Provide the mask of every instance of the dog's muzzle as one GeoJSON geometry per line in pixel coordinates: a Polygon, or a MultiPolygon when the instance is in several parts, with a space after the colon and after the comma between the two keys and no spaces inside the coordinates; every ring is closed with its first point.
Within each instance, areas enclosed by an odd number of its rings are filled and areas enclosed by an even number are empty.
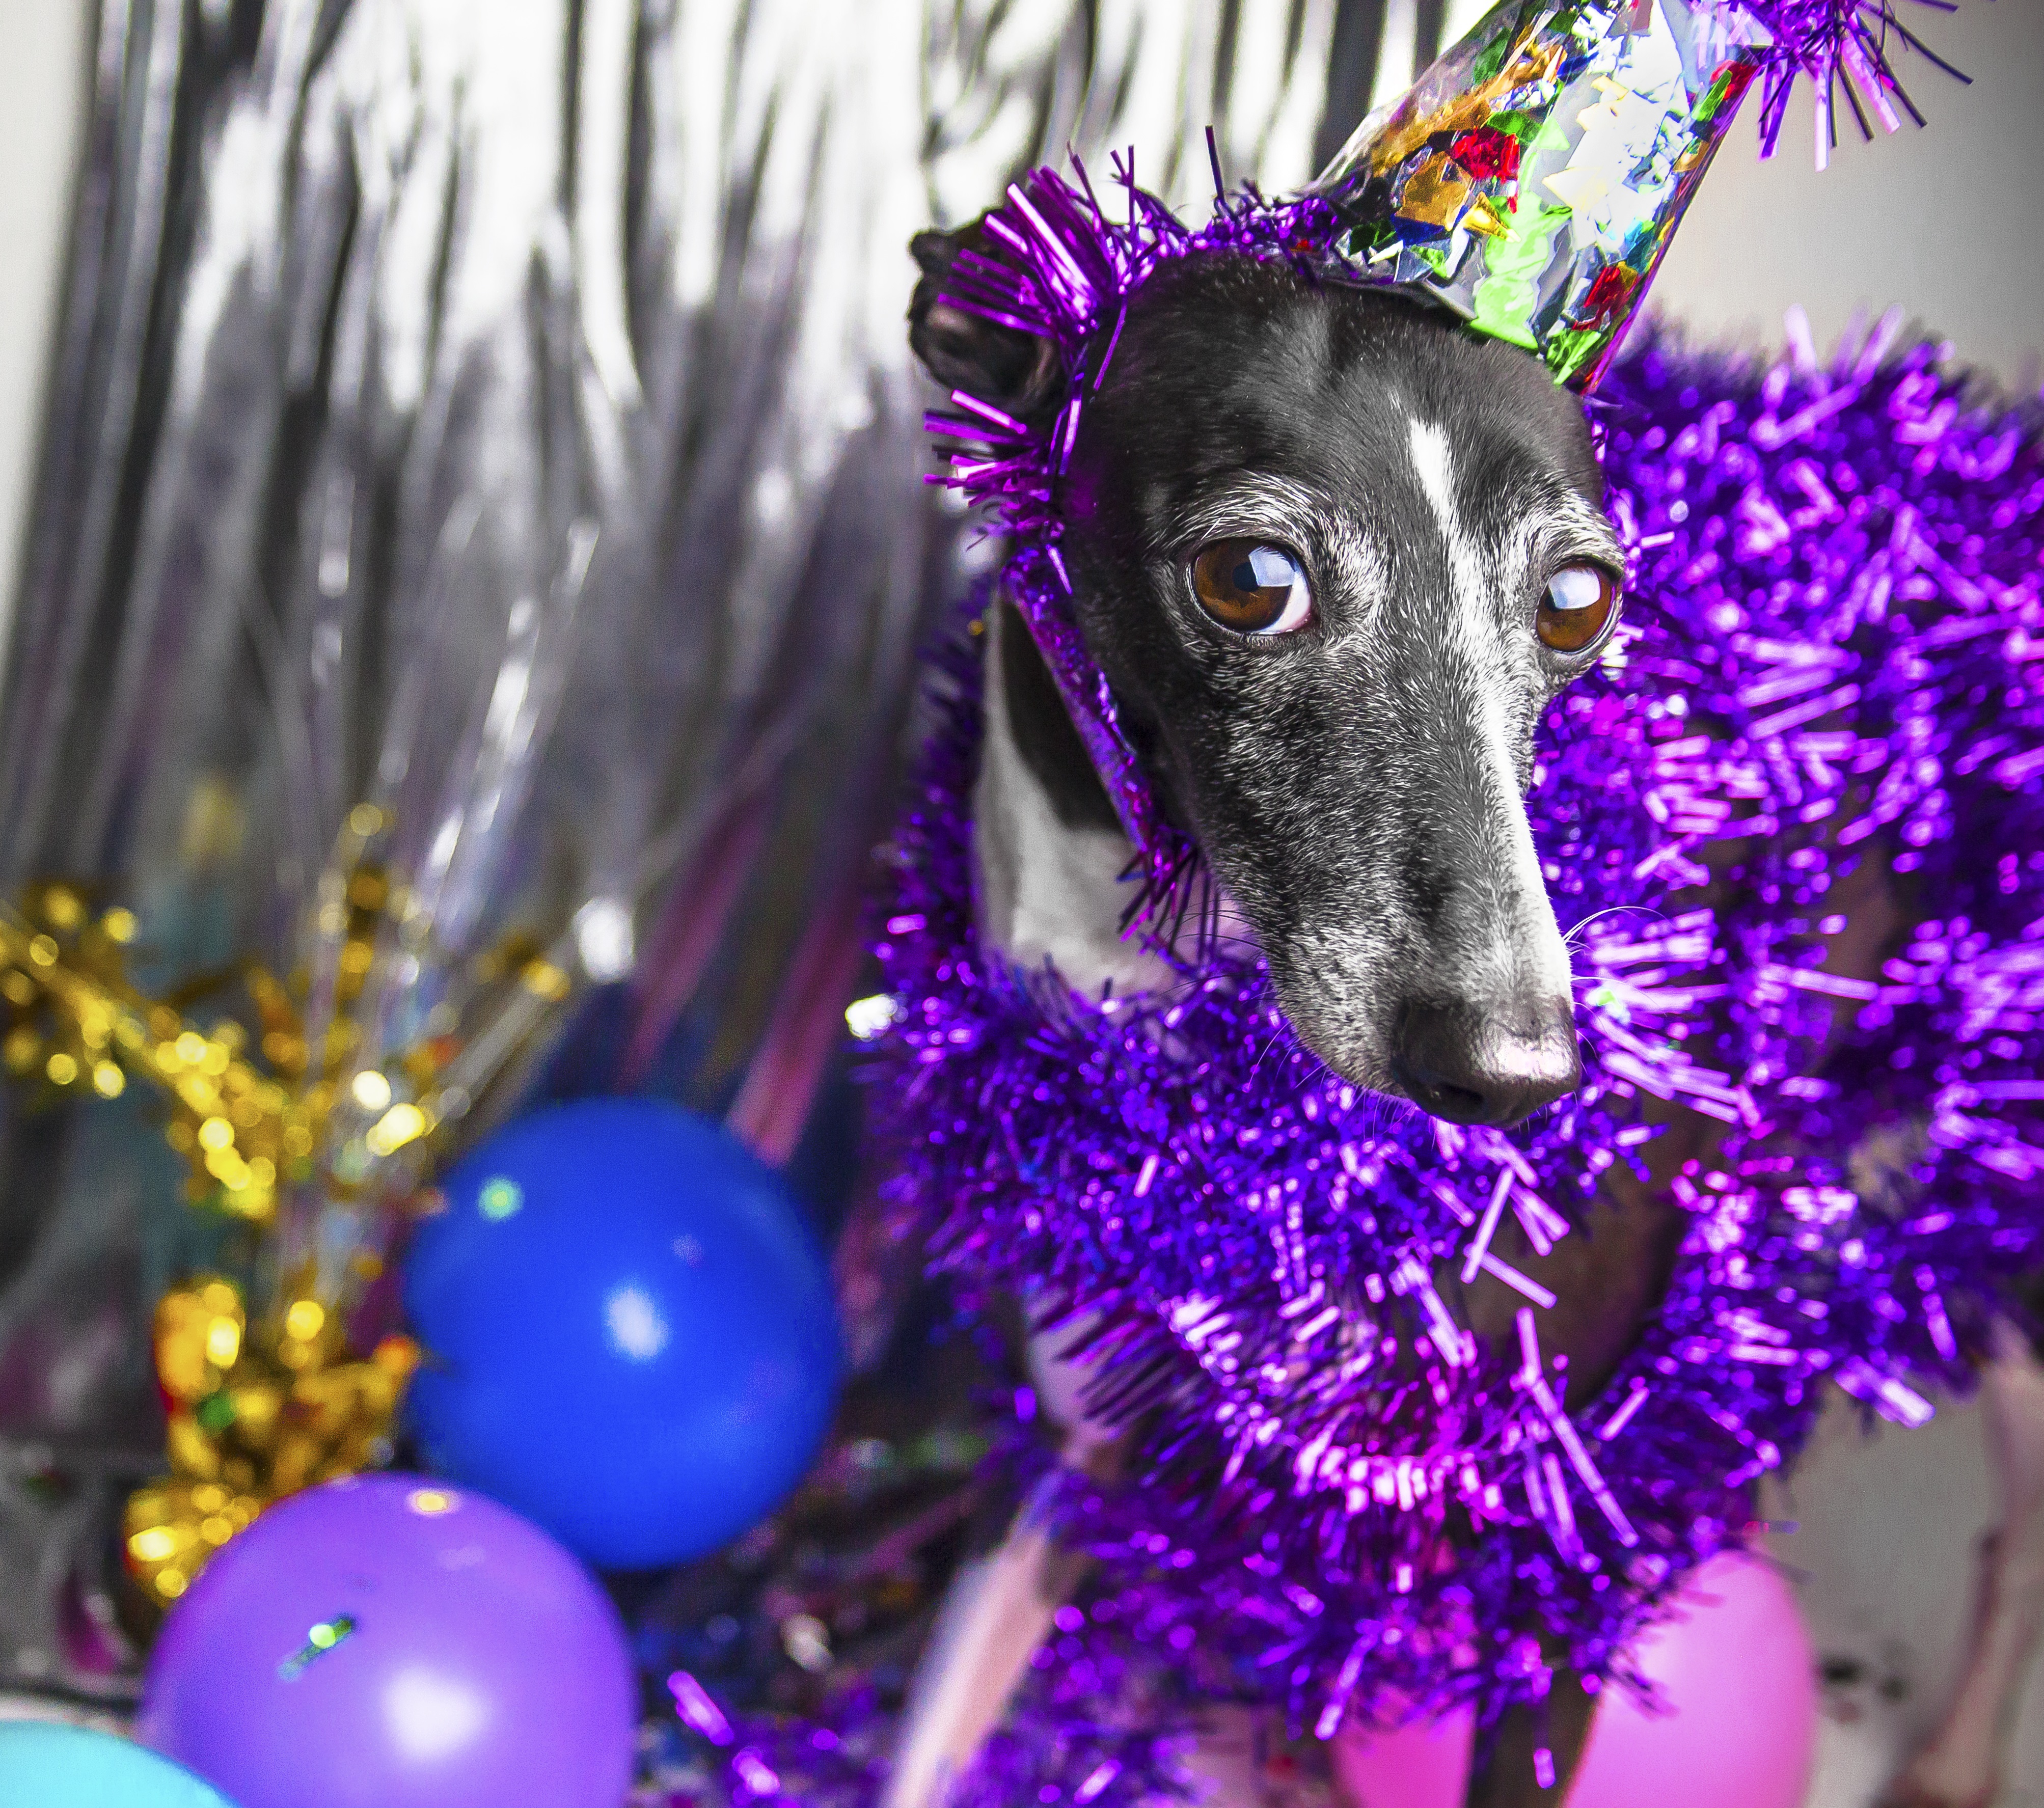
{"type": "Polygon", "coordinates": [[[1582,1074],[1572,1005],[1564,999],[1534,1011],[1497,1015],[1466,1005],[1422,1004],[1408,1007],[1402,1014],[1391,1063],[1393,1075],[1408,1096],[1432,1115],[1458,1123],[1504,1126],[1517,1123],[1542,1107],[1577,1089],[1582,1074]]]}

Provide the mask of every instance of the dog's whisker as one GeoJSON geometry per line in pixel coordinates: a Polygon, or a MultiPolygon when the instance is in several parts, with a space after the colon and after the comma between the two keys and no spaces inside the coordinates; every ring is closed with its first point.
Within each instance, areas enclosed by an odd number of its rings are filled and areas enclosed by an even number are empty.
{"type": "Polygon", "coordinates": [[[1580,919],[1562,933],[1564,945],[1573,948],[1580,947],[1591,926],[1607,919],[1631,914],[1639,914],[1657,922],[1668,921],[1668,913],[1664,910],[1640,904],[1619,904],[1600,909],[1580,919]]]}

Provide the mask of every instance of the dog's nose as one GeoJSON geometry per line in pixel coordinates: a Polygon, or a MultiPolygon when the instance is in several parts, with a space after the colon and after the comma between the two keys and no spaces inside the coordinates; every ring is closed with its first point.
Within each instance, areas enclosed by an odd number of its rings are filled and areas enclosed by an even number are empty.
{"type": "Polygon", "coordinates": [[[1582,1073],[1572,1010],[1565,1001],[1517,1029],[1487,1012],[1458,1006],[1416,1005],[1404,1013],[1391,1069],[1406,1094],[1431,1115],[1458,1123],[1503,1126],[1517,1123],[1536,1109],[1577,1089],[1582,1073]]]}

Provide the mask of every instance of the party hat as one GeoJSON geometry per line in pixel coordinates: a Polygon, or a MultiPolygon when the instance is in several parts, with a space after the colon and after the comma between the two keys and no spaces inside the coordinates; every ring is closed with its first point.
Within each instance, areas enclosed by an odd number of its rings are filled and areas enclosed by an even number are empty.
{"type": "Polygon", "coordinates": [[[1336,205],[1347,227],[1331,249],[1361,276],[1424,291],[1462,316],[1473,329],[1533,351],[1570,387],[1588,390],[1608,363],[1743,96],[1761,79],[1763,154],[1772,152],[1794,75],[1806,71],[1817,86],[1819,165],[1829,155],[1834,96],[1841,84],[1864,135],[1871,135],[1867,109],[1891,132],[1900,125],[1896,101],[1915,114],[1886,55],[1891,36],[1915,44],[1885,6],[1845,0],[1508,0],[1428,69],[1405,97],[1369,118],[1312,188],[1336,205]]]}

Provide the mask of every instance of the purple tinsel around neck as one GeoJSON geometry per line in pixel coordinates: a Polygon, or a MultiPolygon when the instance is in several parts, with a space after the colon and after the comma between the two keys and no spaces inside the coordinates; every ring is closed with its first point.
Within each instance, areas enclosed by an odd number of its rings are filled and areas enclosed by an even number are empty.
{"type": "Polygon", "coordinates": [[[1591,1676],[1625,1676],[1627,1646],[1681,1578],[1743,1533],[1752,1483],[1800,1448],[1826,1378],[1904,1423],[1926,1417],[1925,1382],[1962,1387],[2005,1274],[2034,1257],[2044,1219],[2034,1105],[2044,1017],[2044,712],[2033,675],[2044,647],[2044,462],[2025,423],[1971,411],[1926,347],[1884,363],[1888,334],[1826,368],[1744,369],[1654,347],[1620,365],[1601,415],[1612,509],[1633,557],[1627,631],[1605,669],[1558,701],[1543,728],[1530,812],[1559,917],[1576,950],[1590,1078],[1581,1094],[1518,1132],[1461,1132],[1352,1093],[1290,1038],[1253,953],[1224,948],[1183,996],[1094,1003],[1003,967],[970,927],[969,799],[978,731],[975,660],[953,659],[947,712],[901,835],[901,888],[878,949],[902,1008],[875,1100],[899,1192],[933,1228],[939,1261],[976,1291],[1013,1291],[1073,1327],[1099,1376],[1097,1403],[1143,1425],[1134,1480],[1107,1494],[1066,1476],[1055,1487],[1062,1524],[1122,1585],[1198,1608],[1241,1677],[1280,1692],[1304,1726],[1538,1695],[1555,1653],[1591,1676]],[[1573,1234],[1601,1171],[1639,1156],[1641,1094],[1673,1100],[1725,1124],[1718,1151],[1673,1182],[1691,1223],[1664,1304],[1601,1398],[1571,1415],[1540,1341],[1541,1288],[1527,1285],[1523,1342],[1481,1349],[1454,1320],[1454,1277],[1481,1267],[1504,1221],[1534,1246],[1573,1234]],[[1835,979],[1819,965],[1831,886],[1877,854],[1920,925],[1873,983],[1835,979]],[[1715,912],[1685,900],[1710,861],[1731,871],[1715,912]],[[1821,1064],[1819,1041],[1841,1003],[1851,1027],[1821,1064]]]}

